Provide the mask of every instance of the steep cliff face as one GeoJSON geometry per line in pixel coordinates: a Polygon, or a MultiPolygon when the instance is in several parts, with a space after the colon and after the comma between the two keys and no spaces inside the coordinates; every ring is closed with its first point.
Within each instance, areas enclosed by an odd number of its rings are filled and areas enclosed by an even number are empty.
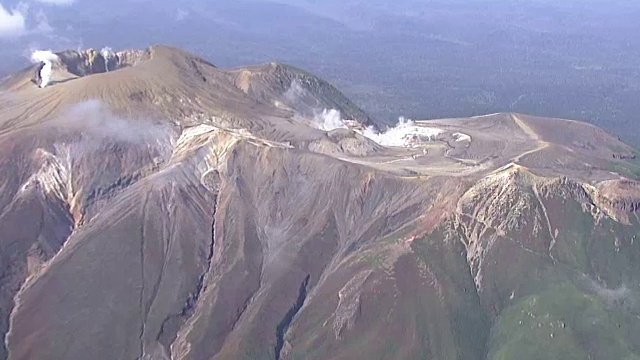
{"type": "Polygon", "coordinates": [[[412,122],[410,128],[434,135],[409,147],[389,147],[375,141],[382,135],[363,132],[369,119],[327,84],[282,64],[224,71],[180,50],[158,46],[142,52],[116,53],[120,69],[101,73],[99,52],[69,52],[54,73],[58,80],[42,90],[29,83],[27,73],[14,75],[1,89],[12,97],[0,97],[0,211],[0,332],[4,338],[0,358],[19,359],[492,359],[574,358],[579,359],[634,359],[640,355],[637,339],[640,335],[640,236],[638,159],[611,156],[636,151],[596,128],[571,121],[536,118],[518,114],[497,114],[483,117],[412,122]],[[313,110],[327,107],[342,112],[347,127],[326,132],[312,126],[313,110]]]}
{"type": "Polygon", "coordinates": [[[80,77],[112,71],[127,67],[135,66],[151,59],[151,49],[145,50],[134,50],[122,51],[117,53],[113,52],[109,49],[104,49],[100,51],[93,49],[78,51],[65,51],[57,54],[60,60],[58,65],[65,70],[72,74],[80,77]]]}
{"type": "Polygon", "coordinates": [[[633,218],[633,214],[640,212],[640,182],[622,179],[618,180],[605,181],[597,185],[599,200],[603,206],[609,211],[610,215],[625,222],[630,222],[633,218]]]}
{"type": "Polygon", "coordinates": [[[536,359],[542,353],[552,358],[567,356],[574,358],[633,358],[639,354],[635,340],[640,324],[637,287],[640,280],[640,268],[638,264],[638,213],[633,211],[626,215],[633,221],[622,223],[607,215],[607,209],[598,205],[599,192],[589,185],[564,178],[544,178],[518,168],[489,175],[469,188],[444,187],[442,197],[437,197],[430,210],[414,214],[412,221],[399,231],[367,248],[360,257],[354,256],[344,263],[341,279],[336,276],[332,287],[321,286],[316,291],[324,297],[310,300],[302,309],[288,332],[286,358],[351,358],[364,355],[369,358],[536,359]],[[442,204],[437,198],[454,198],[451,212],[452,204],[442,204]]]}

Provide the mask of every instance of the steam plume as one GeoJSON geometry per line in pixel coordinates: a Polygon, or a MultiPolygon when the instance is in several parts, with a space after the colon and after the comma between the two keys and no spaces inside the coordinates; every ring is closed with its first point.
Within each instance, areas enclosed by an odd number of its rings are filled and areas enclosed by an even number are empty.
{"type": "Polygon", "coordinates": [[[375,131],[373,128],[367,128],[362,134],[381,145],[385,146],[400,147],[412,147],[431,141],[436,138],[439,134],[444,133],[441,129],[418,125],[412,120],[401,117],[395,127],[389,128],[385,131],[380,133],[375,131]]]}
{"type": "Polygon", "coordinates": [[[105,61],[105,71],[108,72],[110,71],[109,66],[109,64],[110,60],[114,58],[115,54],[111,48],[107,46],[107,47],[102,48],[100,52],[103,57],[105,61]]]}
{"type": "MultiPolygon", "coordinates": [[[[397,124],[383,132],[378,132],[372,126],[363,130],[356,130],[357,132],[383,146],[398,147],[415,147],[435,139],[440,134],[444,132],[441,129],[429,127],[417,124],[412,120],[400,117],[397,124]]],[[[329,131],[340,128],[348,128],[346,121],[342,119],[339,111],[334,109],[326,109],[314,117],[313,125],[320,130],[329,131]]],[[[470,139],[466,134],[458,134],[460,141],[470,139]]]]}
{"type": "Polygon", "coordinates": [[[321,114],[317,114],[314,118],[314,125],[321,130],[328,131],[340,128],[347,128],[346,123],[342,120],[341,116],[340,111],[333,109],[324,109],[321,114]]]}
{"type": "MultiPolygon", "coordinates": [[[[419,147],[435,139],[445,131],[437,128],[425,126],[427,124],[418,123],[400,116],[397,124],[381,132],[373,127],[362,129],[353,129],[357,132],[382,146],[393,147],[419,147]]],[[[312,117],[311,125],[316,128],[325,131],[331,131],[337,129],[346,129],[350,128],[348,120],[343,119],[339,110],[326,108],[321,111],[318,108],[318,100],[304,88],[298,80],[293,80],[289,88],[284,94],[283,98],[287,105],[295,109],[300,117],[304,119],[307,115],[305,110],[309,109],[312,117]]],[[[470,136],[460,133],[455,136],[460,141],[470,141],[470,136]]]]}
{"type": "Polygon", "coordinates": [[[55,123],[58,128],[72,131],[80,134],[91,143],[98,143],[104,140],[122,143],[139,144],[159,142],[168,142],[172,132],[171,127],[160,122],[149,119],[130,119],[120,117],[110,111],[108,107],[98,100],[89,100],[74,105],[65,112],[55,123]]]}
{"type": "Polygon", "coordinates": [[[57,62],[59,59],[57,55],[50,51],[45,51],[40,50],[32,52],[31,59],[34,63],[38,63],[42,64],[39,73],[39,88],[44,88],[50,83],[53,67],[53,62],[57,62]]]}

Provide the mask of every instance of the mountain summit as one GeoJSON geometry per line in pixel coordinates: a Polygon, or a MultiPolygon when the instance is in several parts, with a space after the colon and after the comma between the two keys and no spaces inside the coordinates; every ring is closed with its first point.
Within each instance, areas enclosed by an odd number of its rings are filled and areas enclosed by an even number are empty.
{"type": "Polygon", "coordinates": [[[640,259],[640,153],[602,130],[584,123],[516,114],[496,114],[471,118],[421,121],[402,120],[395,128],[384,129],[330,85],[308,73],[280,63],[226,70],[178,49],[155,45],[147,50],[118,52],[89,50],[60,52],[40,63],[2,80],[0,87],[0,305],[1,359],[520,359],[553,358],[634,359],[640,357],[640,259]]]}

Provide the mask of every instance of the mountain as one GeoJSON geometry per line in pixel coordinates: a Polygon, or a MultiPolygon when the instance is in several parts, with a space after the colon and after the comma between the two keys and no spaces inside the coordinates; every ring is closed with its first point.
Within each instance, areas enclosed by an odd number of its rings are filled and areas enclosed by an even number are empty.
{"type": "Polygon", "coordinates": [[[0,300],[0,329],[5,339],[0,358],[17,359],[633,359],[640,358],[640,241],[640,160],[638,151],[598,128],[581,122],[498,113],[474,118],[403,122],[386,131],[325,81],[281,63],[225,70],[175,48],[157,46],[105,55],[94,50],[58,53],[49,85],[41,89],[33,82],[37,65],[4,79],[0,88],[0,300]]]}

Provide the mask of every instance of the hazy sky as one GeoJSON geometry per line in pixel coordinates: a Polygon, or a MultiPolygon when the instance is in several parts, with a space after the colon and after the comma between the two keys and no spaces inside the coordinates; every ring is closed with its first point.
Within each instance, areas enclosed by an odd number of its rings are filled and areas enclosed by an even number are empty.
{"type": "MultiPolygon", "coordinates": [[[[215,1],[193,0],[172,1],[168,0],[117,0],[107,1],[81,0],[0,0],[0,41],[11,41],[17,38],[34,40],[47,35],[55,37],[54,33],[59,32],[75,38],[67,40],[81,42],[83,37],[82,25],[101,24],[114,26],[133,25],[127,22],[129,16],[145,11],[151,16],[158,16],[158,20],[166,21],[171,20],[182,21],[194,16],[201,18],[209,16],[210,20],[224,22],[225,18],[216,18],[216,7],[223,11],[231,5],[248,8],[260,3],[279,3],[303,9],[307,12],[356,27],[367,25],[373,26],[376,21],[385,16],[397,16],[415,19],[426,16],[430,11],[447,9],[466,8],[474,11],[478,15],[489,15],[494,8],[533,13],[542,9],[566,10],[584,12],[600,12],[603,16],[608,12],[622,12],[637,11],[640,6],[635,1],[587,0],[577,1],[565,0],[561,1],[541,0],[528,1],[500,0],[366,0],[263,0],[243,1],[219,0],[215,1]],[[75,26],[80,26],[74,34],[71,30],[75,26]],[[106,21],[114,21],[110,25],[106,21]]],[[[141,21],[137,31],[145,31],[146,21],[141,21]]]]}
{"type": "Polygon", "coordinates": [[[640,15],[638,2],[602,0],[563,1],[539,0],[530,1],[496,0],[253,0],[184,0],[180,1],[160,0],[116,0],[106,1],[84,0],[0,0],[0,43],[5,51],[1,59],[7,63],[0,71],[5,72],[20,61],[15,57],[35,47],[58,50],[71,47],[100,46],[108,43],[113,47],[145,46],[150,43],[170,43],[198,50],[208,32],[229,31],[242,41],[243,35],[249,42],[262,40],[261,37],[280,37],[282,49],[275,49],[265,56],[286,57],[286,47],[305,42],[308,31],[302,31],[299,38],[291,40],[290,28],[280,22],[288,21],[297,26],[295,19],[280,18],[277,14],[296,15],[295,9],[299,9],[298,17],[308,19],[315,25],[326,20],[317,31],[326,33],[326,26],[340,31],[342,26],[350,31],[366,33],[388,20],[407,23],[406,27],[415,33],[432,32],[430,25],[438,22],[438,18],[459,10],[466,15],[498,22],[514,16],[522,18],[524,26],[537,26],[539,31],[558,31],[555,21],[565,21],[566,31],[578,31],[580,27],[591,26],[597,28],[605,23],[610,28],[619,29],[617,36],[637,37],[638,23],[636,15],[640,15]],[[628,19],[628,25],[623,21],[603,21],[611,12],[628,19]],[[573,19],[562,18],[563,12],[573,19]],[[240,15],[244,12],[248,13],[245,19],[240,15]],[[259,32],[271,32],[271,34],[256,34],[259,32]],[[252,8],[261,10],[252,13],[252,8]]]}
{"type": "Polygon", "coordinates": [[[219,66],[236,66],[274,61],[286,62],[310,71],[330,81],[375,117],[390,121],[401,115],[417,118],[463,116],[502,111],[514,111],[587,120],[607,127],[629,139],[634,136],[635,117],[640,111],[640,8],[640,1],[568,0],[394,0],[154,0],[0,0],[0,75],[28,66],[30,51],[37,49],[57,50],[109,46],[114,49],[147,47],[152,44],[174,45],[196,53],[219,66]]]}

